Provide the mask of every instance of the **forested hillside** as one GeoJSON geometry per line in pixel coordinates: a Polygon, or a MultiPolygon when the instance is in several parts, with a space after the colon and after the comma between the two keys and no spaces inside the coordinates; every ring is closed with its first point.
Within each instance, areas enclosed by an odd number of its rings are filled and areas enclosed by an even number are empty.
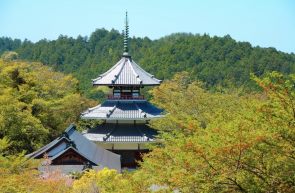
{"type": "MultiPolygon", "coordinates": [[[[136,62],[149,72],[161,79],[170,79],[177,72],[184,71],[188,71],[193,79],[197,79],[202,81],[206,84],[207,88],[213,89],[217,86],[230,87],[234,86],[254,89],[255,85],[250,79],[250,73],[260,76],[275,70],[286,74],[295,73],[295,55],[281,52],[273,48],[268,48],[252,47],[250,43],[244,42],[237,42],[229,36],[221,37],[211,37],[208,35],[197,35],[181,33],[182,34],[174,34],[153,41],[148,38],[131,38],[130,52],[136,62]]],[[[90,90],[91,86],[91,80],[115,64],[119,59],[123,49],[123,39],[121,34],[115,30],[108,31],[103,29],[98,29],[88,37],[79,36],[74,38],[61,35],[57,40],[50,41],[45,39],[34,43],[27,40],[23,41],[6,38],[0,38],[0,53],[10,50],[16,51],[21,59],[33,61],[39,61],[47,65],[53,66],[57,70],[67,73],[73,73],[76,78],[80,81],[80,89],[89,97],[93,98],[97,97],[99,93],[90,90]]]]}
{"type": "MultiPolygon", "coordinates": [[[[152,102],[166,111],[165,117],[151,121],[150,125],[159,131],[159,142],[150,146],[152,151],[144,156],[139,168],[135,171],[119,173],[105,168],[99,171],[88,169],[81,174],[73,173],[67,177],[59,172],[46,171],[40,174],[36,169],[40,163],[35,160],[28,160],[24,155],[46,144],[61,133],[69,123],[78,123],[80,113],[86,108],[94,106],[94,102],[80,94],[79,88],[89,97],[99,97],[99,92],[91,91],[91,79],[106,70],[118,60],[122,52],[122,37],[117,31],[96,30],[89,38],[83,37],[73,38],[62,36],[52,41],[42,40],[36,43],[5,38],[0,38],[0,50],[2,55],[0,62],[0,192],[6,193],[17,192],[50,192],[79,193],[90,192],[139,193],[154,192],[152,188],[158,189],[158,192],[181,192],[185,193],[200,192],[216,193],[225,192],[282,192],[291,193],[295,192],[295,83],[295,55],[283,53],[271,48],[254,48],[248,43],[236,42],[228,36],[222,38],[187,34],[175,34],[153,41],[147,38],[131,38],[131,53],[134,59],[148,71],[165,80],[161,85],[150,90],[153,97],[152,102]],[[224,92],[220,88],[247,88],[249,92],[242,93],[234,89],[230,89],[224,92]],[[80,81],[70,75],[66,75],[53,69],[68,73],[73,73],[80,81]],[[260,91],[250,92],[257,87],[260,91]],[[214,88],[216,92],[207,91],[214,88]],[[45,65],[32,61],[40,61],[45,65]]],[[[46,158],[42,163],[48,166],[49,162],[46,158]]]]}

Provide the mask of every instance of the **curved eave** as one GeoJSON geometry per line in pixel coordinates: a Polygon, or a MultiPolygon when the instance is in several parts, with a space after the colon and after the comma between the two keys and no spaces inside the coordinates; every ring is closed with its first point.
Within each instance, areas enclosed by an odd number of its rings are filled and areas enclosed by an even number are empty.
{"type": "Polygon", "coordinates": [[[130,58],[132,57],[122,57],[116,64],[107,71],[96,78],[92,80],[92,84],[98,86],[117,86],[121,85],[125,86],[126,85],[147,86],[155,86],[160,84],[161,82],[162,81],[156,78],[151,74],[147,72],[143,69],[130,58]]]}
{"type": "Polygon", "coordinates": [[[158,143],[161,142],[157,140],[141,141],[117,141],[119,142],[115,141],[104,141],[96,140],[88,139],[94,142],[98,142],[104,144],[141,144],[154,143],[158,143]]]}
{"type": "Polygon", "coordinates": [[[160,85],[162,81],[158,82],[160,83],[150,84],[98,84],[94,83],[91,85],[96,86],[156,86],[160,85]]]}
{"type": "Polygon", "coordinates": [[[62,138],[58,138],[48,144],[42,148],[34,152],[31,152],[33,153],[26,155],[31,158],[36,158],[40,156],[42,156],[42,158],[44,154],[52,149],[57,146],[60,142],[64,140],[70,142],[70,139],[69,139],[65,137],[60,137],[62,138]]]}
{"type": "Polygon", "coordinates": [[[82,114],[81,118],[87,120],[95,119],[96,120],[139,120],[148,121],[154,119],[152,120],[158,119],[164,117],[164,116],[151,117],[147,118],[114,118],[98,117],[83,117],[83,116],[82,114]]]}
{"type": "Polygon", "coordinates": [[[119,99],[115,98],[113,99],[111,98],[106,100],[111,101],[124,102],[130,100],[131,100],[135,102],[143,102],[147,100],[145,99],[119,99]]]}

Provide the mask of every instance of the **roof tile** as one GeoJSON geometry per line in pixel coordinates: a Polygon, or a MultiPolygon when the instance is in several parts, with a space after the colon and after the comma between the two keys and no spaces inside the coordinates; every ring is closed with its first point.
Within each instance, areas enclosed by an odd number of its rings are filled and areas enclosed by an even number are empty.
{"type": "Polygon", "coordinates": [[[148,73],[144,70],[129,57],[122,57],[113,67],[106,72],[102,74],[97,78],[93,80],[93,85],[159,85],[161,82],[161,80],[157,79],[152,75],[148,73]]]}

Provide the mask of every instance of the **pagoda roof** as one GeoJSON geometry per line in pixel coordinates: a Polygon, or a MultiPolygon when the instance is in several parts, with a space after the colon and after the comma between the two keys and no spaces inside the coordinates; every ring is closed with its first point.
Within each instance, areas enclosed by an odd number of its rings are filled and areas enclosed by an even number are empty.
{"type": "Polygon", "coordinates": [[[148,125],[144,124],[121,124],[109,123],[106,123],[102,124],[97,126],[97,127],[90,129],[86,132],[83,135],[88,139],[92,141],[99,142],[109,142],[114,143],[119,142],[117,143],[128,142],[134,142],[139,143],[154,142],[155,140],[155,136],[157,135],[157,131],[149,127],[148,125]]]}
{"type": "Polygon", "coordinates": [[[147,101],[145,100],[106,100],[105,102],[95,107],[89,109],[82,113],[81,118],[86,119],[91,119],[112,120],[148,120],[162,117],[162,110],[154,106],[147,101]]]}
{"type": "Polygon", "coordinates": [[[105,85],[110,86],[131,85],[137,85],[141,86],[145,85],[147,86],[158,85],[162,82],[161,81],[141,68],[138,64],[136,64],[134,60],[132,60],[130,56],[123,56],[115,65],[106,72],[102,74],[97,78],[93,80],[93,85],[105,85]]]}
{"type": "Polygon", "coordinates": [[[117,171],[121,171],[120,155],[114,153],[104,149],[98,146],[94,143],[85,137],[75,129],[75,125],[70,125],[65,131],[61,137],[57,138],[48,144],[36,151],[26,156],[30,158],[42,158],[45,153],[46,153],[51,161],[52,161],[60,156],[64,153],[71,149],[91,163],[97,166],[106,167],[117,170],[117,171]]]}

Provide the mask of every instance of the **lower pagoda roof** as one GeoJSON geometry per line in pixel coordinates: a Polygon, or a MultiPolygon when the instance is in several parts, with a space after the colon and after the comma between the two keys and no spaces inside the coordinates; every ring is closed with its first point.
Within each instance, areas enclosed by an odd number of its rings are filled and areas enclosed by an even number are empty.
{"type": "Polygon", "coordinates": [[[92,141],[99,142],[108,142],[113,143],[120,142],[118,143],[125,142],[135,142],[139,143],[148,142],[154,142],[156,139],[157,131],[149,127],[148,125],[144,124],[122,124],[108,123],[104,123],[94,128],[88,130],[88,131],[83,134],[86,138],[92,141]]]}
{"type": "Polygon", "coordinates": [[[90,119],[113,120],[148,120],[156,118],[160,118],[163,117],[162,112],[164,112],[160,109],[154,106],[147,101],[145,100],[106,100],[105,102],[95,107],[89,109],[82,113],[81,118],[84,119],[90,119]]]}

